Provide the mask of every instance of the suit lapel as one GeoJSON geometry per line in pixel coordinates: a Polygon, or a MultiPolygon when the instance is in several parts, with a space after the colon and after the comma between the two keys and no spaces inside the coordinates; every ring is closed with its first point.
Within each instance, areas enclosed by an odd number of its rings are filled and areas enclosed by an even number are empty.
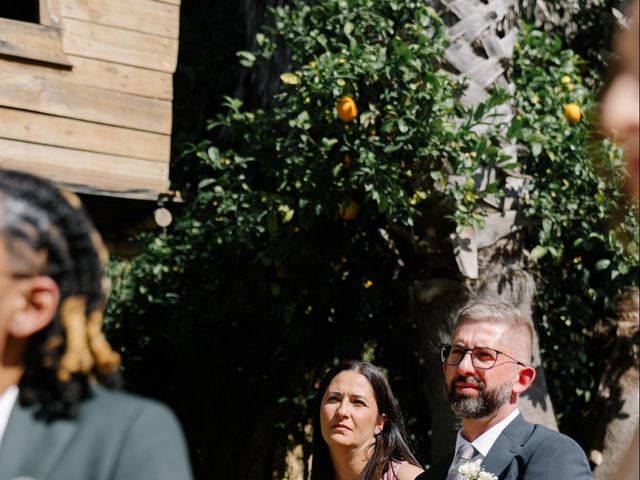
{"type": "Polygon", "coordinates": [[[487,454],[482,463],[485,470],[501,478],[501,475],[511,462],[516,455],[532,434],[534,429],[533,425],[525,421],[522,415],[518,415],[502,432],[487,454]]]}
{"type": "Polygon", "coordinates": [[[58,420],[48,423],[44,421],[35,419],[33,408],[22,407],[17,401],[11,414],[0,448],[0,479],[11,478],[27,475],[39,480],[46,479],[53,469],[59,458],[74,435],[77,427],[73,421],[65,420],[58,420]]]}

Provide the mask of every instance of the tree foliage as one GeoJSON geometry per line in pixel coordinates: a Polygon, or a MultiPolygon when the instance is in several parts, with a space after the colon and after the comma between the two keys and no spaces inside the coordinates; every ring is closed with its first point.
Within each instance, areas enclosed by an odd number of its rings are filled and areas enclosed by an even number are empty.
{"type": "Polygon", "coordinates": [[[609,140],[602,140],[597,131],[597,106],[593,92],[584,87],[580,73],[583,61],[570,50],[562,49],[561,40],[526,27],[514,57],[513,77],[516,84],[515,98],[520,113],[511,126],[509,134],[525,148],[520,158],[526,172],[533,177],[529,195],[522,211],[535,223],[530,227],[529,244],[539,272],[537,306],[543,340],[543,359],[556,412],[566,421],[566,427],[577,429],[596,391],[600,372],[607,360],[601,345],[593,341],[595,324],[605,317],[614,315],[616,301],[625,287],[638,284],[638,216],[626,200],[624,187],[626,172],[622,163],[621,149],[609,140]],[[571,103],[578,105],[585,118],[573,125],[562,116],[562,106],[571,103]]]}
{"type": "Polygon", "coordinates": [[[241,100],[226,98],[226,111],[208,124],[210,129],[224,131],[225,146],[206,138],[187,147],[184,158],[199,163],[198,192],[166,231],[147,237],[147,249],[135,259],[112,264],[115,289],[110,300],[111,338],[122,348],[129,381],[138,390],[164,398],[176,408],[187,429],[197,471],[205,479],[229,466],[229,478],[266,478],[273,470],[282,471],[286,447],[301,443],[307,451],[311,399],[317,379],[336,359],[361,356],[387,368],[424,460],[428,460],[428,407],[423,403],[421,361],[408,294],[414,281],[436,274],[433,264],[455,266],[447,234],[464,225],[482,228],[484,197],[503,195],[505,171],[519,168],[531,177],[520,207],[530,223],[525,233],[533,262],[537,262],[541,289],[538,306],[551,389],[565,417],[579,418],[593,391],[599,364],[589,353],[589,334],[597,318],[609,312],[620,287],[637,278],[637,224],[632,214],[611,231],[611,218],[621,207],[619,150],[609,143],[591,139],[586,120],[570,125],[562,114],[562,105],[573,101],[587,113],[593,105],[593,95],[581,84],[579,59],[553,38],[527,28],[518,47],[512,76],[517,83],[514,94],[499,91],[471,112],[458,100],[465,84],[442,71],[446,32],[438,15],[421,0],[325,0],[311,4],[301,1],[272,10],[273,25],[257,34],[257,50],[238,52],[239,61],[248,68],[269,60],[277,49],[288,48],[290,64],[271,110],[244,110],[241,100]],[[489,125],[497,106],[508,99],[514,100],[519,112],[507,135],[524,146],[517,164],[499,149],[501,128],[489,125]],[[410,232],[410,241],[421,242],[428,259],[423,263],[404,250],[392,233],[398,229],[410,232]],[[336,107],[345,96],[354,101],[359,113],[351,122],[341,119],[336,107]],[[480,188],[474,177],[482,168],[497,168],[496,181],[480,188]],[[598,163],[591,160],[593,152],[603,152],[598,163]]]}

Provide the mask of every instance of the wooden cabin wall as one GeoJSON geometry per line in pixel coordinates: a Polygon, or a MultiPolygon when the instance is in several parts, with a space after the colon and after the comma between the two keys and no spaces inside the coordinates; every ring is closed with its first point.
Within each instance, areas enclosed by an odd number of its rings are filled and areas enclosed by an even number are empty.
{"type": "MultiPolygon", "coordinates": [[[[0,56],[0,165],[40,174],[83,193],[103,194],[127,198],[153,198],[168,189],[173,96],[172,79],[177,63],[180,0],[57,0],[61,21],[63,50],[72,68],[5,55],[0,56]]],[[[6,32],[12,24],[3,19],[2,30],[6,32]]]]}

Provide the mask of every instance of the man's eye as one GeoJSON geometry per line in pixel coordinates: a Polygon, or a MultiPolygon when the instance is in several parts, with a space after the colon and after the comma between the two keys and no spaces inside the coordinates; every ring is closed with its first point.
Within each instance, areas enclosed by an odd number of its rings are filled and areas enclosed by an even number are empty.
{"type": "Polygon", "coordinates": [[[459,347],[452,347],[450,351],[450,355],[452,355],[456,356],[461,355],[464,353],[464,349],[459,347]]]}
{"type": "Polygon", "coordinates": [[[494,360],[495,356],[493,352],[482,350],[475,352],[475,356],[480,360],[487,361],[494,360]]]}

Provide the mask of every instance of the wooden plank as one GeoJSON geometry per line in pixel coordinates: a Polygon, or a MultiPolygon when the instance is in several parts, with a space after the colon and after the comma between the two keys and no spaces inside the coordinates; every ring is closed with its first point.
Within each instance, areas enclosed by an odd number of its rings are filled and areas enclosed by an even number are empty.
{"type": "Polygon", "coordinates": [[[152,0],[158,3],[165,3],[179,6],[181,4],[181,0],[152,0]]]}
{"type": "Polygon", "coordinates": [[[4,108],[0,107],[0,138],[10,139],[42,144],[128,157],[132,157],[168,163],[170,159],[170,136],[122,128],[18,110],[4,108]]]}
{"type": "Polygon", "coordinates": [[[71,70],[53,68],[39,64],[18,62],[0,58],[0,72],[27,73],[37,77],[63,80],[67,82],[153,98],[171,100],[173,95],[173,78],[171,73],[162,72],[80,57],[68,56],[69,60],[73,65],[71,70]]]}
{"type": "Polygon", "coordinates": [[[0,105],[8,107],[117,126],[165,134],[171,134],[172,106],[170,101],[152,99],[74,84],[55,79],[45,79],[31,75],[0,71],[0,105]]]}
{"type": "Polygon", "coordinates": [[[63,16],[69,18],[146,33],[177,39],[179,32],[179,6],[156,2],[152,0],[65,0],[62,9],[63,16]]]}
{"type": "Polygon", "coordinates": [[[467,16],[450,28],[449,33],[450,38],[456,38],[463,35],[465,40],[470,43],[473,43],[478,36],[485,30],[489,28],[493,24],[495,16],[495,12],[488,12],[484,13],[474,13],[467,16]]]}
{"type": "Polygon", "coordinates": [[[63,43],[61,30],[52,26],[39,25],[32,23],[0,18],[0,54],[15,57],[29,59],[70,68],[70,64],[62,48],[63,43]]]}
{"type": "Polygon", "coordinates": [[[165,192],[168,187],[168,164],[131,158],[84,152],[57,147],[40,145],[4,139],[0,139],[0,167],[23,170],[45,177],[57,183],[62,183],[79,190],[88,188],[117,196],[118,192],[132,198],[149,198],[150,192],[165,192]]]}
{"type": "Polygon", "coordinates": [[[475,65],[481,62],[481,58],[476,55],[470,45],[466,42],[459,38],[451,42],[444,55],[446,61],[460,72],[466,71],[475,65]]]}
{"type": "Polygon", "coordinates": [[[54,27],[62,28],[61,21],[60,5],[59,0],[39,0],[38,2],[39,6],[40,24],[49,26],[54,27]]]}
{"type": "Polygon", "coordinates": [[[475,64],[469,68],[461,72],[464,76],[468,76],[483,88],[489,87],[497,78],[501,76],[504,71],[500,58],[492,57],[475,64]]]}
{"type": "Polygon", "coordinates": [[[479,5],[477,1],[467,0],[443,0],[442,3],[456,15],[460,19],[461,19],[470,14],[477,12],[479,5]]]}
{"type": "Polygon", "coordinates": [[[174,39],[107,26],[99,25],[68,18],[64,20],[65,32],[63,39],[65,52],[69,54],[151,69],[166,72],[173,73],[176,67],[178,50],[178,40],[174,39]]]}

